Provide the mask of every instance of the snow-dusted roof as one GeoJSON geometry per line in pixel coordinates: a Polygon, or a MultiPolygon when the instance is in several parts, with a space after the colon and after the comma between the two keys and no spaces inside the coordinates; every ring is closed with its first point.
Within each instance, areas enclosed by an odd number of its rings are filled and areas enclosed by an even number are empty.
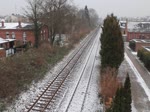
{"type": "Polygon", "coordinates": [[[127,21],[118,21],[121,23],[127,23],[127,21]]]}
{"type": "Polygon", "coordinates": [[[17,40],[15,39],[4,39],[0,37],[0,44],[6,43],[9,42],[17,40]]]}
{"type": "Polygon", "coordinates": [[[6,39],[0,38],[0,44],[5,43],[9,42],[5,40],[6,39]]]}
{"type": "MultiPolygon", "coordinates": [[[[19,23],[4,23],[4,27],[1,27],[0,29],[17,29],[18,26],[19,26],[19,23]]],[[[32,24],[31,23],[21,23],[21,27],[24,28],[26,27],[29,26],[29,25],[32,26],[32,24]]],[[[0,26],[2,26],[0,25],[0,26]]],[[[0,23],[1,24],[1,23],[0,23]]]]}
{"type": "Polygon", "coordinates": [[[17,40],[15,39],[4,39],[10,42],[13,41],[17,40]]]}
{"type": "Polygon", "coordinates": [[[150,22],[128,22],[128,26],[127,24],[128,28],[129,33],[130,32],[134,31],[135,32],[150,32],[150,22]]]}
{"type": "Polygon", "coordinates": [[[143,43],[150,43],[150,39],[133,39],[130,41],[133,41],[143,43]]]}
{"type": "Polygon", "coordinates": [[[3,50],[5,48],[0,48],[0,50],[3,50]]]}
{"type": "Polygon", "coordinates": [[[149,53],[150,51],[150,46],[143,46],[143,48],[147,50],[149,53]]]}

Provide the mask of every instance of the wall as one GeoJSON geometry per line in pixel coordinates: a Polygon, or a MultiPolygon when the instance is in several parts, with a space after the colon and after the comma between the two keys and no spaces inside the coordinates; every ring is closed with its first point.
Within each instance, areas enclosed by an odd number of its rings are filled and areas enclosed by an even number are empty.
{"type": "Polygon", "coordinates": [[[142,45],[143,46],[150,46],[150,43],[143,43],[137,42],[136,44],[135,51],[137,52],[139,50],[143,49],[142,45]]]}
{"type": "Polygon", "coordinates": [[[0,58],[6,57],[6,51],[4,49],[0,49],[0,58]]]}
{"type": "Polygon", "coordinates": [[[127,40],[128,42],[133,39],[150,39],[150,33],[138,32],[128,32],[127,35],[127,40]]]}
{"type": "Polygon", "coordinates": [[[13,31],[15,35],[15,39],[23,42],[23,33],[25,32],[26,33],[26,37],[27,41],[31,41],[34,45],[34,34],[33,30],[29,30],[19,29],[0,29],[0,37],[6,39],[6,32],[9,32],[9,38],[12,38],[12,33],[13,31]]]}
{"type": "Polygon", "coordinates": [[[40,34],[40,41],[46,40],[47,41],[48,41],[49,33],[48,28],[45,24],[41,29],[40,34]]]}
{"type": "MultiPolygon", "coordinates": [[[[15,38],[18,42],[18,40],[22,42],[23,42],[23,35],[25,31],[26,36],[26,40],[27,42],[31,42],[33,46],[35,42],[34,30],[32,29],[26,29],[20,28],[18,29],[0,29],[0,37],[6,39],[7,37],[6,36],[6,32],[10,33],[9,34],[9,38],[12,38],[12,33],[16,34],[15,35],[15,38]]],[[[48,33],[49,35],[48,31],[48,27],[46,25],[42,27],[40,33],[40,39],[38,40],[46,40],[47,41],[49,36],[48,33]]]]}

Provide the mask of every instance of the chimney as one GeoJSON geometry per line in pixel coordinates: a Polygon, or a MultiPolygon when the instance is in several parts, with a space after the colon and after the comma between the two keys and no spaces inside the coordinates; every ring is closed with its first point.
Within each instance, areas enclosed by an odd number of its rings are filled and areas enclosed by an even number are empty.
{"type": "Polygon", "coordinates": [[[21,25],[21,21],[19,21],[18,24],[18,28],[19,28],[23,27],[21,25]]]}
{"type": "Polygon", "coordinates": [[[0,27],[4,27],[4,21],[1,21],[2,26],[0,27]]]}

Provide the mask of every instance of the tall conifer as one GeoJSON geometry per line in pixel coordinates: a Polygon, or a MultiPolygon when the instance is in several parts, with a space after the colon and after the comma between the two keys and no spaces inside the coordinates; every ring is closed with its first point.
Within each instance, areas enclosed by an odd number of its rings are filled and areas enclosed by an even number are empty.
{"type": "Polygon", "coordinates": [[[124,84],[124,93],[125,101],[124,99],[125,105],[125,111],[123,112],[131,112],[132,111],[131,108],[132,99],[131,94],[131,85],[129,75],[128,73],[124,84]]]}
{"type": "Polygon", "coordinates": [[[100,38],[101,44],[101,52],[100,50],[101,58],[101,64],[102,68],[109,67],[118,69],[120,65],[124,58],[124,45],[122,36],[119,24],[119,22],[116,17],[112,14],[110,16],[108,15],[104,21],[104,23],[102,29],[101,40],[100,38]]]}

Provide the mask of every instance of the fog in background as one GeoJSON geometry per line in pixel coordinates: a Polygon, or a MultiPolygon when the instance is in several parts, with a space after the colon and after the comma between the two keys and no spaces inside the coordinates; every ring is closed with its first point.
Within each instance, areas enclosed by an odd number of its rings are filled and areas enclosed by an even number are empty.
{"type": "MultiPolygon", "coordinates": [[[[113,13],[118,16],[121,17],[138,17],[149,16],[150,14],[150,0],[72,0],[72,4],[73,3],[80,8],[84,8],[86,4],[89,8],[94,8],[96,10],[100,17],[104,17],[108,14],[113,13]]],[[[21,14],[23,11],[22,12],[22,7],[25,7],[26,3],[26,1],[24,0],[1,0],[0,7],[0,15],[6,15],[14,13],[16,14],[17,13],[21,14]]]]}

